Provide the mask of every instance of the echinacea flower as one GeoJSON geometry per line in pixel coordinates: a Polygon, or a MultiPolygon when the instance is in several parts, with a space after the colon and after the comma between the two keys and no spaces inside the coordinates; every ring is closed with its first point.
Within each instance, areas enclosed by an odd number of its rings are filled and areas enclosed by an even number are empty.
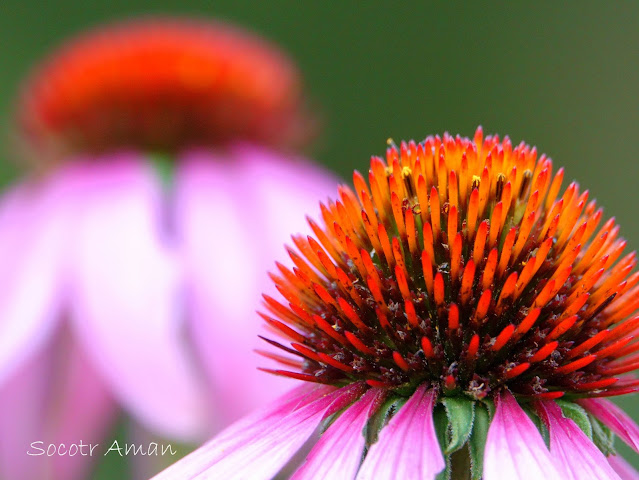
{"type": "Polygon", "coordinates": [[[51,444],[99,441],[110,426],[117,403],[154,434],[185,441],[195,441],[223,426],[261,402],[282,392],[282,383],[262,378],[242,352],[253,348],[258,293],[269,285],[265,264],[292,230],[305,230],[302,214],[333,188],[333,176],[286,149],[302,139],[308,128],[298,72],[283,54],[257,37],[226,25],[186,20],[157,19],[130,22],[91,32],[65,46],[39,67],[25,86],[18,109],[17,134],[33,173],[4,194],[0,205],[0,477],[7,479],[75,478],[85,466],[80,457],[37,455],[30,442],[51,444]],[[235,382],[239,371],[251,381],[235,382]]]}
{"type": "Polygon", "coordinates": [[[340,186],[337,200],[321,206],[322,224],[309,220],[314,236],[294,236],[293,269],[280,266],[272,277],[284,300],[265,295],[265,321],[284,341],[264,338],[281,352],[263,352],[284,366],[266,371],[301,380],[303,384],[262,410],[232,426],[203,447],[158,475],[155,479],[267,479],[276,475],[319,428],[319,437],[292,479],[432,479],[436,478],[500,480],[505,479],[617,479],[616,467],[627,479],[633,470],[614,456],[613,433],[638,451],[639,428],[624,412],[603,398],[639,390],[639,381],[626,375],[638,366],[639,289],[635,253],[621,256],[625,243],[612,219],[601,224],[603,213],[574,182],[562,191],[563,169],[552,175],[552,161],[524,143],[513,148],[509,138],[485,137],[479,128],[473,140],[445,135],[388,147],[386,161],[373,157],[367,180],[355,171],[354,190],[340,186]]]}

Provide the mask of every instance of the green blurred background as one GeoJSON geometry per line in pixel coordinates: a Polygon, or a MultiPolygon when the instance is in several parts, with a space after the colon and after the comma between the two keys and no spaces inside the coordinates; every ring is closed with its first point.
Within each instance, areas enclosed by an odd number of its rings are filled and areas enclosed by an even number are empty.
{"type": "MultiPolygon", "coordinates": [[[[370,154],[383,154],[387,137],[423,139],[427,134],[447,131],[470,136],[479,123],[487,133],[509,134],[516,144],[523,139],[550,155],[557,165],[565,165],[568,179],[577,178],[619,222],[632,250],[639,246],[639,223],[637,216],[639,165],[632,143],[639,135],[639,2],[534,2],[535,7],[505,2],[487,7],[478,3],[291,1],[282,0],[170,1],[113,0],[107,3],[66,0],[51,2],[4,0],[0,5],[0,119],[4,131],[9,125],[15,91],[32,64],[69,35],[106,21],[137,15],[171,13],[225,19],[259,32],[287,50],[303,71],[312,103],[320,109],[325,129],[311,153],[316,159],[348,178],[353,168],[365,169],[370,154]]],[[[9,153],[4,148],[1,171],[4,182],[14,173],[9,153]]],[[[639,420],[638,398],[630,396],[620,402],[639,420]]]]}

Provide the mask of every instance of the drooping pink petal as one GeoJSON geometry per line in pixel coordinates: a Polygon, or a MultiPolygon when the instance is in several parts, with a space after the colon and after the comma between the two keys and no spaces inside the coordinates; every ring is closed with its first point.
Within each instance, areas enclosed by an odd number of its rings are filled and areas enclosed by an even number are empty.
{"type": "Polygon", "coordinates": [[[357,480],[392,480],[397,478],[408,479],[434,479],[438,473],[445,468],[445,463],[435,431],[433,419],[433,408],[436,395],[434,391],[422,385],[391,419],[387,425],[380,431],[378,441],[371,446],[357,475],[357,480]]]}
{"type": "Polygon", "coordinates": [[[363,430],[368,420],[384,397],[384,391],[380,389],[370,389],[361,399],[346,410],[335,421],[322,435],[307,457],[306,461],[293,475],[292,480],[306,480],[324,478],[350,480],[354,478],[360,465],[365,442],[363,430]]]}
{"type": "Polygon", "coordinates": [[[270,406],[231,426],[211,441],[158,475],[152,480],[229,479],[271,479],[308,439],[315,430],[323,418],[347,406],[363,393],[365,388],[360,384],[354,384],[338,390],[327,386],[314,387],[311,391],[306,385],[273,402],[270,406]]]}
{"type": "Polygon", "coordinates": [[[36,455],[41,452],[37,448],[47,449],[48,439],[44,438],[44,424],[46,412],[47,371],[36,366],[49,360],[49,348],[44,348],[13,372],[12,376],[5,380],[0,388],[0,478],[11,480],[44,478],[49,468],[49,459],[43,455],[36,455]]]}
{"type": "MultiPolygon", "coordinates": [[[[263,386],[265,382],[284,383],[288,382],[256,371],[257,357],[251,352],[255,346],[260,320],[256,312],[261,294],[261,283],[256,279],[261,268],[259,239],[253,238],[250,224],[256,216],[246,198],[241,171],[235,168],[229,159],[206,156],[186,159],[176,176],[176,223],[184,258],[188,297],[190,301],[188,314],[193,317],[193,337],[213,387],[214,408],[226,421],[238,418],[255,402],[265,402],[269,389],[255,390],[250,386],[257,382],[263,386]],[[267,380],[257,381],[258,374],[267,380]]],[[[278,392],[285,391],[280,385],[278,392]]]]}
{"type": "Polygon", "coordinates": [[[550,452],[554,462],[562,472],[563,478],[574,480],[588,479],[597,480],[620,480],[618,476],[608,462],[603,454],[572,419],[564,417],[560,408],[553,400],[537,402],[537,407],[539,414],[549,430],[550,438],[550,452]]]}
{"type": "Polygon", "coordinates": [[[102,444],[115,419],[116,407],[106,388],[86,357],[65,329],[56,334],[52,341],[25,364],[0,389],[0,478],[7,480],[63,479],[68,480],[87,478],[102,452],[102,444]]]}
{"type": "Polygon", "coordinates": [[[484,480],[501,480],[505,479],[524,480],[539,478],[558,480],[562,478],[553,464],[552,458],[537,428],[519,405],[514,397],[508,391],[504,391],[496,400],[496,412],[489,428],[484,457],[484,480]]]}
{"type": "Polygon", "coordinates": [[[204,151],[191,152],[182,158],[175,182],[176,227],[180,236],[186,268],[194,337],[213,386],[213,395],[217,402],[215,409],[225,421],[236,418],[271,400],[292,386],[290,380],[262,374],[255,367],[265,360],[250,352],[257,348],[264,348],[264,343],[256,337],[264,323],[255,312],[261,307],[262,293],[274,294],[274,288],[265,271],[274,269],[273,259],[286,256],[283,244],[289,241],[291,232],[306,231],[304,212],[311,203],[314,211],[318,210],[318,203],[335,184],[328,174],[315,167],[305,167],[276,155],[266,155],[256,148],[238,147],[215,153],[204,151]]]}
{"type": "Polygon", "coordinates": [[[269,257],[267,267],[272,268],[273,259],[290,263],[282,244],[290,242],[291,234],[313,234],[305,217],[318,218],[320,212],[319,203],[329,197],[336,198],[337,186],[340,182],[334,175],[302,158],[296,157],[284,157],[269,150],[246,143],[235,146],[233,151],[241,168],[248,173],[246,189],[250,194],[254,205],[258,205],[261,213],[254,224],[254,232],[261,232],[261,239],[264,248],[273,253],[273,258],[269,257]]]}
{"type": "MultiPolygon", "coordinates": [[[[59,371],[64,372],[64,378],[52,385],[55,394],[46,397],[50,401],[53,397],[59,399],[54,405],[50,417],[51,437],[54,443],[69,446],[82,440],[86,444],[101,444],[111,429],[116,419],[117,407],[109,389],[95,369],[80,345],[69,336],[61,341],[68,343],[58,348],[59,359],[52,376],[59,371]]],[[[73,479],[87,478],[87,471],[78,461],[75,456],[64,455],[53,458],[54,470],[58,472],[55,478],[73,479]]]]}
{"type": "Polygon", "coordinates": [[[609,400],[591,398],[593,399],[582,399],[577,402],[609,428],[626,443],[636,451],[639,452],[639,425],[619,407],[609,400]]]}
{"type": "Polygon", "coordinates": [[[633,467],[620,455],[612,455],[607,458],[608,462],[622,480],[639,480],[639,472],[633,467]]]}
{"type": "Polygon", "coordinates": [[[284,418],[299,408],[307,405],[320,398],[333,392],[334,388],[309,384],[302,384],[265,407],[231,425],[206,444],[160,474],[157,478],[167,479],[178,478],[190,479],[205,471],[218,460],[238,449],[255,438],[257,434],[276,425],[284,418]]]}
{"type": "Polygon", "coordinates": [[[265,427],[269,425],[275,425],[291,413],[335,392],[336,388],[331,386],[308,384],[303,384],[286,393],[263,408],[239,420],[216,436],[214,440],[221,456],[226,455],[233,449],[240,448],[255,436],[256,432],[264,431],[265,427]]]}
{"type": "Polygon", "coordinates": [[[0,201],[0,385],[24,362],[41,348],[55,329],[60,318],[65,280],[63,272],[65,235],[67,224],[67,208],[64,200],[50,184],[25,183],[4,195],[0,201]]]}
{"type": "Polygon", "coordinates": [[[87,351],[121,402],[147,427],[172,438],[195,439],[205,433],[207,425],[201,387],[190,357],[183,312],[179,300],[182,279],[178,263],[167,247],[164,200],[159,182],[151,168],[132,156],[123,155],[79,167],[68,172],[68,187],[76,202],[73,251],[72,311],[75,330],[84,343],[87,351]]]}

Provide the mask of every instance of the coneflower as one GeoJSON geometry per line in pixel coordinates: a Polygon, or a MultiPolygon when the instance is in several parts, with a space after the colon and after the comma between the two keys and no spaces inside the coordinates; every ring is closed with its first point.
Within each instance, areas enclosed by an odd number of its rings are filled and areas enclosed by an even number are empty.
{"type": "Polygon", "coordinates": [[[91,31],[70,42],[41,64],[24,86],[17,119],[20,136],[38,164],[53,157],[91,153],[112,152],[116,147],[126,148],[135,147],[146,151],[179,152],[187,145],[220,145],[236,140],[249,140],[264,145],[284,146],[298,143],[308,136],[309,118],[303,110],[302,86],[296,67],[284,54],[261,39],[227,24],[183,19],[150,19],[145,21],[136,20],[91,31]]]}
{"type": "Polygon", "coordinates": [[[210,435],[266,399],[283,393],[282,379],[265,378],[241,352],[254,348],[259,320],[252,315],[259,304],[259,292],[271,287],[265,271],[291,229],[304,231],[303,213],[334,187],[335,177],[291,152],[289,147],[300,142],[308,127],[299,72],[284,54],[258,37],[228,25],[183,19],[161,18],[126,22],[92,31],[67,44],[40,65],[26,83],[18,104],[15,128],[29,174],[0,198],[0,423],[0,477],[7,479],[79,478],[93,456],[27,456],[31,443],[99,443],[112,421],[114,406],[121,406],[148,431],[174,439],[194,441],[210,435]],[[238,370],[253,380],[243,384],[233,381],[238,370]],[[288,206],[290,214],[282,214],[282,205],[288,206]],[[252,243],[259,234],[259,247],[252,243]]]}
{"type": "Polygon", "coordinates": [[[484,137],[480,127],[472,139],[444,135],[388,147],[385,161],[374,156],[367,176],[354,172],[354,190],[340,186],[337,199],[321,206],[322,223],[308,219],[315,236],[293,236],[296,249],[288,249],[295,268],[279,265],[272,278],[284,300],[265,295],[264,320],[283,340],[264,339],[277,350],[260,352],[284,365],[267,371],[306,382],[256,415],[235,425],[195,453],[158,476],[156,480],[194,478],[272,478],[320,426],[322,434],[292,479],[432,479],[436,477],[459,479],[619,479],[607,457],[614,454],[611,431],[637,450],[639,428],[618,408],[603,398],[639,390],[639,381],[626,375],[639,365],[635,335],[639,327],[636,254],[621,255],[625,245],[613,220],[604,221],[602,212],[574,182],[562,191],[563,169],[554,173],[551,160],[523,142],[514,148],[509,138],[484,137]]]}

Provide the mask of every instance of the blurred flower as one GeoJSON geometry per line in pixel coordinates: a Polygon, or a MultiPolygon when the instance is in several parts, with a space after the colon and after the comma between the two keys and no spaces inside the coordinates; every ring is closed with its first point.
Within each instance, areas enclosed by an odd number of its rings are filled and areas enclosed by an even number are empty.
{"type": "Polygon", "coordinates": [[[266,340],[285,354],[263,352],[287,368],[265,370],[307,382],[259,412],[233,425],[208,444],[157,476],[157,480],[201,478],[268,479],[275,475],[309,439],[318,426],[322,434],[292,479],[434,479],[443,470],[447,479],[614,479],[627,465],[617,459],[610,464],[606,457],[614,454],[612,432],[638,450],[639,427],[617,407],[601,398],[639,390],[639,381],[625,375],[637,367],[639,289],[635,253],[620,258],[625,243],[612,219],[599,228],[602,212],[574,182],[559,197],[564,170],[552,174],[552,161],[524,143],[514,148],[508,138],[486,137],[479,128],[473,140],[446,135],[396,146],[391,142],[386,161],[373,157],[367,183],[362,175],[354,173],[355,192],[340,187],[338,200],[322,207],[323,227],[310,220],[316,238],[294,237],[299,253],[291,252],[296,269],[281,267],[273,279],[286,302],[265,295],[265,321],[291,345],[266,340]]]}
{"type": "Polygon", "coordinates": [[[129,22],[91,33],[63,47],[36,71],[24,89],[18,111],[18,132],[23,153],[35,173],[8,191],[0,203],[0,462],[0,477],[10,479],[76,478],[87,471],[86,457],[26,456],[31,442],[58,443],[99,442],[110,427],[119,404],[152,432],[179,440],[197,440],[281,391],[281,384],[256,375],[250,351],[255,345],[257,294],[270,284],[263,271],[290,232],[303,229],[302,214],[317,205],[319,199],[334,188],[334,177],[304,159],[283,152],[308,134],[308,117],[304,114],[298,73],[286,57],[262,40],[225,25],[183,20],[155,20],[129,22]]]}

